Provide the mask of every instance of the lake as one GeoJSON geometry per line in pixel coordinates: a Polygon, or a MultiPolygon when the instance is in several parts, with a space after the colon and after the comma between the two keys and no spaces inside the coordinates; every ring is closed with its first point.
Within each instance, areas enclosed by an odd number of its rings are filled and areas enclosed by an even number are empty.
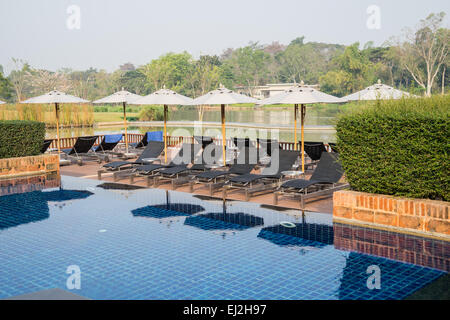
{"type": "MultiPolygon", "coordinates": [[[[273,130],[272,135],[279,134],[279,141],[294,141],[294,107],[244,107],[236,108],[226,109],[227,137],[236,136],[240,137],[247,136],[253,137],[257,135],[262,137],[264,129],[273,130]],[[254,125],[254,130],[248,127],[254,125]],[[245,127],[240,126],[245,123],[245,127]]],[[[339,106],[333,105],[307,107],[305,123],[305,140],[314,141],[335,142],[335,131],[333,126],[339,113],[339,106]]],[[[168,130],[168,135],[191,135],[195,132],[192,124],[186,125],[186,122],[199,121],[199,112],[197,107],[171,108],[169,115],[168,130]]],[[[113,126],[104,125],[87,128],[67,128],[61,129],[61,137],[116,133],[123,132],[123,126],[113,126]]],[[[207,123],[203,125],[203,134],[215,136],[221,134],[218,125],[220,121],[220,107],[204,108],[203,122],[207,123]]],[[[135,124],[129,122],[128,133],[144,133],[148,131],[162,130],[161,122],[151,122],[135,124]]],[[[56,130],[47,130],[47,138],[56,137],[56,130]]],[[[298,127],[297,140],[300,140],[300,116],[298,116],[298,127]]],[[[199,130],[194,133],[199,134],[199,130]]],[[[272,136],[269,131],[268,136],[272,136]]]]}

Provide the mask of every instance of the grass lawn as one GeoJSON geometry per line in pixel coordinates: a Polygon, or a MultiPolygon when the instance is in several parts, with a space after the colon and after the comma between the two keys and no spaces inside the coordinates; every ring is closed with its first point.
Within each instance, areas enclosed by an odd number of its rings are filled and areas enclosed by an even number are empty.
{"type": "MultiPolygon", "coordinates": [[[[94,112],[94,121],[97,122],[114,122],[123,121],[123,113],[121,112],[94,112]]],[[[133,113],[129,112],[131,113],[127,113],[127,118],[129,121],[134,118],[135,119],[137,119],[138,115],[138,113],[133,113]]]]}

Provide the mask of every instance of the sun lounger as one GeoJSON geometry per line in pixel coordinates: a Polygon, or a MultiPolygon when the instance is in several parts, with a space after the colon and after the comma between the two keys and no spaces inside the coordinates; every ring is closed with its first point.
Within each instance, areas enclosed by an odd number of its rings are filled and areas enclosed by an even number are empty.
{"type": "MultiPolygon", "coordinates": [[[[89,136],[85,137],[78,137],[74,145],[71,149],[62,149],[63,153],[62,155],[64,159],[69,160],[73,163],[77,163],[79,165],[83,165],[83,160],[87,158],[91,159],[88,153],[91,149],[98,138],[98,136],[89,136]]],[[[97,160],[100,161],[102,160],[97,160]]]]}
{"type": "Polygon", "coordinates": [[[259,146],[262,150],[261,154],[264,156],[265,155],[269,157],[271,157],[272,151],[277,148],[280,149],[281,149],[281,145],[280,147],[279,144],[278,140],[272,139],[262,139],[258,138],[257,141],[259,146]]]}
{"type": "Polygon", "coordinates": [[[194,140],[201,144],[203,149],[204,149],[213,142],[213,138],[208,136],[193,136],[194,140]]]}
{"type": "Polygon", "coordinates": [[[194,162],[196,155],[200,152],[199,145],[195,144],[188,144],[183,144],[178,153],[170,163],[166,164],[150,164],[136,167],[133,173],[129,175],[130,180],[130,184],[134,183],[134,179],[139,176],[143,176],[147,178],[147,187],[156,183],[155,179],[161,171],[165,171],[168,174],[172,175],[176,175],[184,171],[190,163],[194,162]]]}
{"type": "Polygon", "coordinates": [[[106,162],[110,162],[110,157],[115,155],[119,156],[124,154],[120,152],[115,152],[113,151],[121,140],[122,140],[123,135],[121,134],[112,134],[110,135],[105,135],[102,140],[100,144],[96,147],[92,148],[91,152],[87,155],[94,158],[97,157],[97,158],[106,162]]]}
{"type": "Polygon", "coordinates": [[[235,146],[240,149],[245,148],[255,148],[255,144],[254,141],[251,141],[250,138],[240,138],[234,137],[232,140],[235,146]]]}
{"type": "Polygon", "coordinates": [[[289,195],[300,198],[301,208],[304,208],[304,202],[306,199],[324,196],[331,196],[336,191],[348,187],[348,184],[344,183],[338,183],[343,174],[343,169],[339,161],[338,154],[334,153],[323,152],[321,157],[312,175],[309,180],[299,179],[288,180],[281,185],[278,191],[274,193],[274,203],[278,205],[278,197],[284,195],[289,195]]]}
{"type": "Polygon", "coordinates": [[[299,151],[283,150],[273,151],[271,159],[270,166],[265,167],[260,174],[245,174],[232,177],[223,188],[223,196],[226,197],[228,189],[237,189],[245,191],[245,198],[247,202],[251,196],[259,192],[259,194],[269,192],[277,188],[283,177],[282,172],[292,170],[293,165],[295,164],[299,155],[299,151]]]}
{"type": "MultiPolygon", "coordinates": [[[[109,171],[117,173],[129,170],[138,165],[144,165],[148,163],[153,159],[158,159],[164,149],[164,142],[150,141],[145,148],[138,158],[134,162],[126,161],[116,161],[105,164],[102,169],[98,170],[98,179],[101,180],[101,174],[109,171]]],[[[117,179],[116,174],[114,174],[114,178],[117,179]]]]}
{"type": "MultiPolygon", "coordinates": [[[[327,152],[326,148],[323,142],[315,142],[305,141],[304,144],[304,150],[305,152],[311,160],[312,161],[306,164],[309,168],[317,164],[323,152],[327,152]]],[[[301,141],[299,141],[299,145],[301,145],[301,141]]]]}
{"type": "Polygon", "coordinates": [[[213,169],[207,170],[194,176],[190,183],[190,192],[192,193],[194,190],[194,184],[201,184],[209,188],[210,195],[213,195],[214,192],[224,185],[229,177],[239,175],[248,174],[256,167],[257,163],[257,148],[251,148],[245,147],[240,150],[237,158],[235,159],[233,164],[229,168],[228,170],[215,170],[213,169]]]}
{"type": "Polygon", "coordinates": [[[44,140],[44,142],[42,146],[41,151],[42,154],[46,152],[51,144],[53,140],[51,139],[48,139],[44,140]]]}
{"type": "Polygon", "coordinates": [[[163,132],[161,131],[149,131],[151,132],[146,132],[140,142],[136,143],[131,143],[127,145],[133,149],[135,149],[133,151],[138,153],[142,150],[147,146],[149,141],[152,141],[163,142],[163,132]]]}
{"type": "Polygon", "coordinates": [[[222,146],[218,145],[209,145],[199,153],[192,161],[192,166],[188,167],[187,165],[183,166],[176,166],[171,168],[163,169],[158,172],[158,176],[153,179],[153,183],[156,187],[161,181],[168,181],[172,183],[172,188],[175,189],[179,186],[187,183],[197,174],[206,170],[212,166],[215,166],[222,161],[222,146]]]}

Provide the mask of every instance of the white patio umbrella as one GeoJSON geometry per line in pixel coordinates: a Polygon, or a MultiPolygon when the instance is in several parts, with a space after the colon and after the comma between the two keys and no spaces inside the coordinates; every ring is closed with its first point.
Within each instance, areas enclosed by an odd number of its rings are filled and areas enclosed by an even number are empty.
{"type": "Polygon", "coordinates": [[[168,105],[191,105],[193,100],[190,98],[177,93],[176,92],[166,88],[165,87],[153,93],[134,101],[132,104],[139,105],[164,105],[164,137],[165,163],[167,163],[167,121],[168,105]]]}
{"type": "Polygon", "coordinates": [[[93,102],[94,104],[113,103],[122,103],[123,106],[124,122],[125,138],[126,152],[128,155],[128,141],[127,128],[126,107],[126,103],[130,104],[138,99],[142,98],[142,96],[126,91],[125,91],[123,87],[122,90],[114,93],[111,95],[100,99],[93,102]]]}
{"type": "Polygon", "coordinates": [[[377,83],[362,90],[343,97],[345,99],[348,101],[368,100],[389,99],[400,99],[403,97],[411,97],[410,93],[402,91],[381,83],[381,80],[378,80],[377,83]]]}
{"type": "Polygon", "coordinates": [[[54,103],[55,105],[56,120],[57,136],[57,143],[58,153],[60,153],[60,146],[59,123],[59,105],[66,103],[87,103],[90,101],[74,96],[55,90],[43,95],[31,98],[19,103],[32,104],[47,104],[54,103]]]}
{"type": "Polygon", "coordinates": [[[305,86],[303,82],[274,96],[260,101],[259,105],[288,104],[294,104],[294,145],[296,151],[297,135],[297,121],[298,105],[301,104],[301,147],[302,169],[304,173],[304,121],[306,113],[306,104],[321,103],[341,103],[346,101],[346,100],[321,92],[311,87],[305,86]]]}
{"type": "Polygon", "coordinates": [[[6,103],[0,100],[0,105],[3,104],[4,104],[6,103]]]}
{"type": "Polygon", "coordinates": [[[209,92],[204,95],[197,98],[193,100],[192,105],[221,105],[221,118],[222,128],[223,158],[223,162],[225,166],[226,160],[226,156],[225,151],[226,141],[225,118],[225,105],[233,104],[250,103],[255,103],[259,100],[240,94],[236,93],[226,88],[220,83],[220,87],[217,89],[209,92]]]}

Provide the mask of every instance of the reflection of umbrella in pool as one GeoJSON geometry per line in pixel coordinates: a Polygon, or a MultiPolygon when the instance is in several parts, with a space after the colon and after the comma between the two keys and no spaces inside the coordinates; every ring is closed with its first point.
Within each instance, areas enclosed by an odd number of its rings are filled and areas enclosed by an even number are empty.
{"type": "Polygon", "coordinates": [[[187,225],[199,228],[203,230],[243,230],[262,225],[264,224],[263,218],[240,212],[236,213],[216,212],[212,212],[204,214],[193,216],[186,218],[184,224],[187,225]]]}
{"type": "Polygon", "coordinates": [[[57,202],[84,199],[94,194],[92,192],[85,190],[69,190],[62,189],[55,191],[43,192],[43,193],[45,200],[57,202]]]}
{"type": "Polygon", "coordinates": [[[206,209],[202,206],[190,203],[170,203],[169,197],[169,193],[166,189],[166,203],[164,204],[151,205],[135,209],[131,211],[133,216],[140,217],[148,217],[160,219],[173,217],[184,216],[189,216],[203,211],[206,209]]]}
{"type": "Polygon", "coordinates": [[[40,221],[49,218],[49,211],[48,202],[51,201],[58,202],[70,200],[85,199],[94,193],[84,190],[61,190],[47,192],[39,191],[30,192],[19,194],[0,196],[0,230],[32,222],[40,221]]]}
{"type": "Polygon", "coordinates": [[[293,223],[291,227],[287,227],[280,224],[263,228],[258,235],[258,237],[270,241],[275,244],[281,246],[303,246],[318,247],[318,248],[333,244],[334,237],[333,232],[333,226],[321,224],[309,223],[293,223]]]}
{"type": "Polygon", "coordinates": [[[40,221],[49,218],[49,210],[47,200],[41,191],[35,191],[26,193],[1,196],[0,199],[0,230],[9,228],[32,222],[40,221]]]}

